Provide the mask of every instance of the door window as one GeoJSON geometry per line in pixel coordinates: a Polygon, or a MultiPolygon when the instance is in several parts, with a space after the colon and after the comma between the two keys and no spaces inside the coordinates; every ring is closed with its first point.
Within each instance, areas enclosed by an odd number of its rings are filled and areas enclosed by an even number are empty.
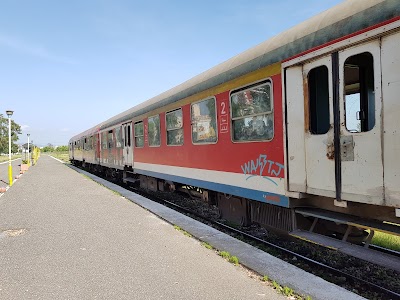
{"type": "Polygon", "coordinates": [[[310,132],[313,134],[325,134],[329,131],[330,127],[330,114],[329,107],[330,109],[329,98],[329,81],[328,70],[327,66],[319,66],[309,71],[308,78],[308,83],[310,119],[310,132]]]}
{"type": "Polygon", "coordinates": [[[350,132],[354,133],[370,131],[375,125],[375,106],[374,83],[373,57],[371,53],[365,52],[347,58],[344,64],[344,84],[345,106],[345,117],[346,129],[350,132]]]}

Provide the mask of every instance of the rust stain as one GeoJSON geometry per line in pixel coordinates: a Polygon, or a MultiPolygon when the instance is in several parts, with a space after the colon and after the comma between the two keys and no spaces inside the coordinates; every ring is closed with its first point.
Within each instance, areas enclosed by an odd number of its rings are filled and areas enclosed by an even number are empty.
{"type": "Polygon", "coordinates": [[[308,80],[308,76],[303,76],[303,86],[304,104],[304,129],[306,133],[309,132],[309,121],[310,123],[309,116],[309,97],[308,80]]]}
{"type": "Polygon", "coordinates": [[[334,149],[334,145],[335,144],[331,143],[327,145],[327,153],[326,155],[329,160],[334,160],[335,156],[334,153],[335,155],[334,149]]]}
{"type": "Polygon", "coordinates": [[[280,202],[280,197],[278,196],[265,196],[265,199],[269,201],[276,202],[280,202]]]}

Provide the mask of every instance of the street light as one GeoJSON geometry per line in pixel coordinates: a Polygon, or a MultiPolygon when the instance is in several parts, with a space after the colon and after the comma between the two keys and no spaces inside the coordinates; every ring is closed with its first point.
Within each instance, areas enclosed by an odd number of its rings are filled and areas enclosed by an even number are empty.
{"type": "Polygon", "coordinates": [[[30,165],[30,160],[29,145],[29,140],[30,134],[29,133],[27,134],[28,140],[28,168],[30,165]]]}
{"type": "Polygon", "coordinates": [[[8,168],[9,182],[9,186],[12,186],[13,180],[12,174],[11,157],[11,116],[13,115],[13,111],[9,110],[7,110],[6,113],[8,117],[9,123],[8,138],[9,136],[9,164],[8,168]]]}

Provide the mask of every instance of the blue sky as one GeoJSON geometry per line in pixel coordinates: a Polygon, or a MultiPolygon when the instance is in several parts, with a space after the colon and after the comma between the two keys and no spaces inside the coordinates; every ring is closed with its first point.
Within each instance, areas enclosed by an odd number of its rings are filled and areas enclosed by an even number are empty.
{"type": "Polygon", "coordinates": [[[204,71],[341,2],[340,0],[310,0],[304,1],[292,0],[270,1],[264,0],[198,1],[150,0],[146,1],[124,0],[73,0],[65,1],[43,0],[0,0],[0,111],[4,116],[7,109],[15,111],[13,118],[24,130],[19,142],[26,142],[26,134],[30,133],[35,144],[43,146],[49,143],[56,145],[66,145],[70,137],[179,84],[204,71]]]}

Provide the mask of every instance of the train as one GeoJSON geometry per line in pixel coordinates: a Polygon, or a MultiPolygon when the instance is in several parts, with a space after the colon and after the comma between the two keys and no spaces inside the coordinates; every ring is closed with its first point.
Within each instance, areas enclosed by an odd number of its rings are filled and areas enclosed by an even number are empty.
{"type": "Polygon", "coordinates": [[[345,239],[360,236],[369,243],[375,230],[400,235],[400,160],[397,155],[400,151],[400,8],[398,0],[348,0],[210,69],[163,93],[96,125],[71,138],[69,142],[69,156],[72,163],[126,184],[138,184],[143,188],[155,191],[173,191],[185,189],[218,208],[223,219],[242,225],[257,224],[289,233],[302,232],[323,233],[345,239]]]}

